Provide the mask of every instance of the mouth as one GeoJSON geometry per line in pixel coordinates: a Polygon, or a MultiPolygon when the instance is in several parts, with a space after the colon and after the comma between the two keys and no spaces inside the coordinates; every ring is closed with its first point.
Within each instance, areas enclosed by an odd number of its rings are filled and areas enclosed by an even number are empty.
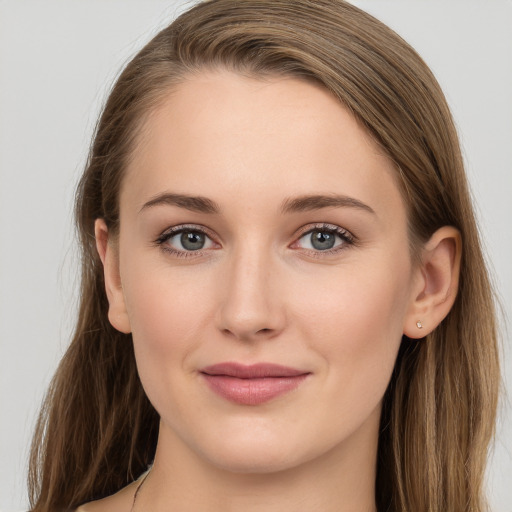
{"type": "Polygon", "coordinates": [[[269,401],[276,397],[290,392],[298,387],[311,373],[306,371],[270,363],[260,363],[248,366],[232,362],[226,362],[203,368],[200,373],[212,391],[223,398],[234,403],[242,405],[258,405],[269,401]]]}

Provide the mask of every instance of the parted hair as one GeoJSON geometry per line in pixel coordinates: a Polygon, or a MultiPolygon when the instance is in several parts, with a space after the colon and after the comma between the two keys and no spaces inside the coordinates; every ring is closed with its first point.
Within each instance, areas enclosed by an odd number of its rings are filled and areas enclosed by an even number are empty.
{"type": "Polygon", "coordinates": [[[94,221],[102,217],[114,235],[119,228],[119,193],[124,171],[138,141],[146,118],[175,86],[201,70],[225,69],[251,76],[287,76],[315,82],[329,91],[354,115],[392,161],[407,211],[412,258],[437,229],[448,224],[461,231],[462,255],[458,295],[449,314],[433,332],[420,340],[403,338],[393,373],[384,397],[379,437],[375,490],[378,512],[484,512],[486,505],[483,481],[489,446],[493,438],[500,380],[494,297],[483,255],[456,129],[443,94],[433,74],[415,51],[395,32],[365,12],[341,0],[211,0],[192,7],[154,37],[127,65],[114,85],[98,122],[88,160],[76,194],[76,222],[81,248],[81,281],[79,310],[72,340],[50,385],[38,419],[31,448],[29,472],[30,508],[35,512],[70,510],[85,502],[111,495],[138,477],[154,459],[160,417],[146,397],[138,376],[131,335],[120,333],[109,324],[102,265],[95,246],[94,221]]]}

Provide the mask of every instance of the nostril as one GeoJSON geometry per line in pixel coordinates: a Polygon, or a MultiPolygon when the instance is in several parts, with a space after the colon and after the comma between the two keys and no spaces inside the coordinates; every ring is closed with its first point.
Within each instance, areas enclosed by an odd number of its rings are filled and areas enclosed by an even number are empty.
{"type": "Polygon", "coordinates": [[[245,339],[264,337],[272,335],[275,331],[275,329],[269,328],[265,328],[254,330],[252,330],[252,335],[250,331],[244,331],[241,329],[240,331],[239,331],[226,328],[222,329],[222,333],[227,336],[236,338],[245,339]]]}

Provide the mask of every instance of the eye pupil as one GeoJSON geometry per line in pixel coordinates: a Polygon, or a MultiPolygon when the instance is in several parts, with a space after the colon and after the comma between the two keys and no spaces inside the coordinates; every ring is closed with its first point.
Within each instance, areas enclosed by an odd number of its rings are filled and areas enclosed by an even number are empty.
{"type": "Polygon", "coordinates": [[[313,231],[311,235],[311,244],[315,249],[320,250],[326,250],[330,249],[334,247],[335,241],[335,235],[326,231],[313,231]]]}
{"type": "Polygon", "coordinates": [[[197,232],[192,232],[182,232],[180,239],[182,245],[185,249],[193,251],[202,249],[205,244],[205,234],[197,232]]]}

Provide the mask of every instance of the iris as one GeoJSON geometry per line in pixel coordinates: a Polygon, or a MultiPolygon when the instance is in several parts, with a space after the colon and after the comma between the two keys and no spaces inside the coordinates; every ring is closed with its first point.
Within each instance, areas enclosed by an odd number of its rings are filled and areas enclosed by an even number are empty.
{"type": "Polygon", "coordinates": [[[315,249],[320,250],[327,250],[333,248],[335,243],[335,234],[325,231],[313,231],[311,234],[311,244],[315,249]]]}
{"type": "Polygon", "coordinates": [[[198,232],[192,232],[188,231],[181,234],[180,240],[182,245],[185,249],[193,251],[195,250],[199,250],[203,248],[205,244],[205,234],[198,232]]]}

